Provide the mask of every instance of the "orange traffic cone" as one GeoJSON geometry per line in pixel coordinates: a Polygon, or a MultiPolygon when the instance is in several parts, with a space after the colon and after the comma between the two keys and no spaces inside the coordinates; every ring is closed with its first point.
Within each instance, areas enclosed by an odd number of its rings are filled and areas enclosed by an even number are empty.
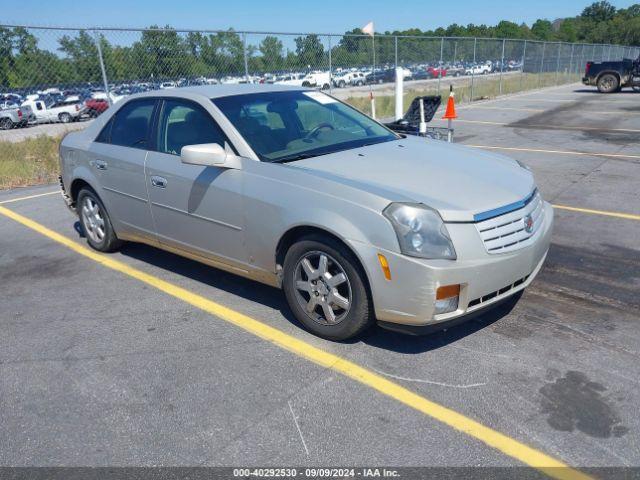
{"type": "Polygon", "coordinates": [[[455,105],[453,87],[451,84],[450,89],[450,93],[447,104],[445,113],[443,117],[441,118],[445,119],[450,120],[457,118],[457,115],[455,109],[455,105]]]}

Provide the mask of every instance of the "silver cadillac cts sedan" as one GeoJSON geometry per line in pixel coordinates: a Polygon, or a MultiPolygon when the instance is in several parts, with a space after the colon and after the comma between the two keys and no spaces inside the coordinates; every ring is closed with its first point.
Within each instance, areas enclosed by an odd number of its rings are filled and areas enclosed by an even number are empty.
{"type": "Polygon", "coordinates": [[[290,308],[305,328],[322,337],[339,341],[353,337],[377,321],[384,327],[413,334],[449,327],[524,290],[540,270],[549,248],[554,212],[537,190],[532,173],[516,160],[456,145],[397,134],[344,103],[318,91],[274,85],[220,85],[165,90],[134,95],[116,104],[83,131],[67,134],[60,148],[63,193],[70,207],[77,212],[90,247],[103,252],[115,251],[125,241],[142,242],[283,289],[290,308]]]}

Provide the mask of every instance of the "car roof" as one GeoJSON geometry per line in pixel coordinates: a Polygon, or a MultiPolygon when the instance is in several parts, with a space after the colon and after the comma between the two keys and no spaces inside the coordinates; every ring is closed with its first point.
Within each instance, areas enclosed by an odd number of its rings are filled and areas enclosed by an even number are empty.
{"type": "Polygon", "coordinates": [[[309,88],[284,85],[272,84],[221,84],[217,85],[191,86],[160,90],[154,90],[138,94],[132,95],[128,98],[138,98],[150,96],[155,97],[164,97],[162,96],[172,97],[181,96],[181,93],[188,94],[184,96],[196,94],[210,99],[228,96],[258,93],[303,90],[307,90],[309,88]]]}

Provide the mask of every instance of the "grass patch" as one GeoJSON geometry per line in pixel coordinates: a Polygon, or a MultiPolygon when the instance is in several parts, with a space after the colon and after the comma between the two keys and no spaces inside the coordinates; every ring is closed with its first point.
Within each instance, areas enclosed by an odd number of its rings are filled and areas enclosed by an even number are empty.
{"type": "Polygon", "coordinates": [[[0,189],[7,189],[16,187],[51,183],[56,182],[59,172],[58,148],[62,137],[50,137],[42,135],[38,137],[26,139],[19,142],[12,142],[0,141],[0,189]]]}

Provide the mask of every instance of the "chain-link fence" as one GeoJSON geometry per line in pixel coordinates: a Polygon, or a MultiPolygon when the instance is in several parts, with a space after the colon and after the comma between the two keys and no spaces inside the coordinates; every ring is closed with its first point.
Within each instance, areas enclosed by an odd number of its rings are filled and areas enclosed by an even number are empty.
{"type": "Polygon", "coordinates": [[[0,26],[0,94],[3,109],[25,106],[20,119],[0,119],[0,127],[5,128],[37,122],[67,122],[98,115],[111,104],[130,94],[147,90],[206,84],[233,83],[275,83],[323,88],[368,113],[370,92],[376,96],[378,117],[392,117],[394,109],[394,67],[402,67],[405,78],[405,104],[417,95],[445,93],[453,83],[459,101],[470,101],[523,90],[578,81],[587,61],[617,60],[638,57],[638,47],[480,38],[447,38],[414,36],[306,34],[179,30],[163,28],[133,30],[119,29],[75,29],[10,26],[0,26]]]}

